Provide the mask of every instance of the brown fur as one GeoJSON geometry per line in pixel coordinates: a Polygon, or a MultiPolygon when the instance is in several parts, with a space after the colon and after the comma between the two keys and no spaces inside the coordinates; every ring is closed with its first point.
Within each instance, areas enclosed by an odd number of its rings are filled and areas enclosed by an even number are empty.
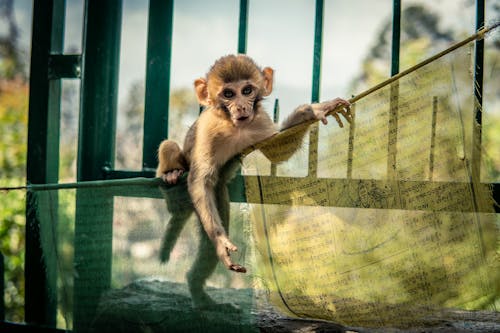
{"type": "Polygon", "coordinates": [[[178,144],[171,140],[164,140],[160,145],[158,152],[159,156],[163,156],[159,159],[159,163],[156,172],[156,177],[160,177],[164,174],[175,169],[181,169],[186,170],[188,169],[188,165],[182,152],[178,144]],[[170,158],[163,158],[168,156],[170,158]]]}
{"type": "MultiPolygon", "coordinates": [[[[184,170],[189,170],[188,187],[194,210],[203,227],[204,231],[197,259],[187,276],[194,303],[198,306],[204,303],[213,303],[203,290],[203,284],[215,267],[217,257],[227,268],[237,272],[247,272],[244,267],[232,262],[230,252],[236,251],[237,247],[230,241],[226,232],[229,224],[229,197],[227,191],[227,184],[235,172],[234,158],[246,148],[275,134],[277,130],[269,116],[262,108],[260,101],[272,92],[273,84],[273,70],[268,67],[261,70],[252,59],[244,55],[230,55],[218,59],[205,77],[195,80],[194,85],[199,103],[207,107],[189,130],[184,143],[183,152],[173,141],[166,140],[160,145],[157,175],[170,183],[175,183],[184,170]]],[[[326,124],[326,115],[340,106],[348,107],[348,102],[339,99],[327,102],[301,106],[286,119],[280,128],[284,129],[309,120],[320,119],[326,124]]],[[[184,214],[178,223],[182,225],[190,214],[184,214]]],[[[165,243],[163,248],[170,250],[174,245],[165,243]]],[[[170,208],[174,221],[180,213],[176,213],[170,208]]],[[[169,242],[175,242],[175,237],[166,237],[169,242]]],[[[307,127],[298,134],[302,136],[307,132],[307,127]]],[[[299,139],[292,151],[300,147],[299,139]]],[[[161,258],[168,258],[168,254],[163,254],[161,258]]]]}

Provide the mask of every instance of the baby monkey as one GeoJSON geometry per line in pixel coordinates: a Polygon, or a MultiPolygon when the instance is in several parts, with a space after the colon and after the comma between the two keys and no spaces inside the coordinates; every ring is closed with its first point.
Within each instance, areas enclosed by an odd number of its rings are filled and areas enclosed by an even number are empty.
{"type": "MultiPolygon", "coordinates": [[[[205,78],[199,78],[193,82],[199,103],[206,108],[188,131],[182,149],[173,141],[165,140],[160,144],[158,154],[159,164],[155,174],[169,184],[176,184],[184,172],[188,171],[187,184],[192,206],[205,231],[201,233],[200,247],[194,263],[187,275],[188,283],[195,307],[211,306],[213,302],[203,290],[205,281],[212,273],[217,263],[217,258],[231,271],[246,273],[246,268],[232,261],[230,254],[238,249],[228,237],[229,215],[229,199],[227,184],[233,177],[240,163],[235,157],[246,148],[274,135],[279,131],[261,105],[263,98],[271,94],[273,86],[273,69],[266,67],[262,69],[250,58],[244,55],[229,55],[218,59],[208,72],[205,78]]],[[[338,122],[339,126],[343,126],[339,113],[349,122],[351,122],[350,103],[342,99],[338,98],[330,101],[299,106],[283,123],[280,128],[282,130],[309,120],[320,120],[326,125],[327,115],[332,114],[338,122]]],[[[192,210],[176,207],[177,203],[166,195],[169,210],[172,215],[165,234],[160,255],[163,262],[167,261],[180,231],[191,214],[192,210]]],[[[301,147],[298,141],[295,151],[301,147]]]]}

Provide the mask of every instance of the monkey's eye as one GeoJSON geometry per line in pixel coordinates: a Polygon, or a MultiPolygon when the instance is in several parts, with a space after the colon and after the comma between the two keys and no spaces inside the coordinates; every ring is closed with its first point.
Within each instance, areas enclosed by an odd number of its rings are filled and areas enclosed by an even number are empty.
{"type": "Polygon", "coordinates": [[[251,94],[253,90],[252,86],[248,85],[250,86],[245,86],[242,90],[242,94],[245,95],[249,95],[251,94]]]}
{"type": "Polygon", "coordinates": [[[223,95],[224,97],[229,99],[233,97],[234,97],[235,93],[231,90],[230,89],[227,89],[223,90],[223,95]]]}

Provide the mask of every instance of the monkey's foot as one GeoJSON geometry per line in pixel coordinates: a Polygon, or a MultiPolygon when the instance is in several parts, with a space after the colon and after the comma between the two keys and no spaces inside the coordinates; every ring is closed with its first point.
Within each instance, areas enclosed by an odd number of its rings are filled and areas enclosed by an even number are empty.
{"type": "Polygon", "coordinates": [[[162,246],[160,250],[159,256],[160,262],[164,264],[168,262],[170,258],[170,254],[171,250],[166,248],[167,247],[162,246]]]}
{"type": "Polygon", "coordinates": [[[161,176],[162,180],[168,184],[176,184],[179,178],[183,175],[184,171],[183,169],[175,169],[173,170],[172,170],[162,174],[161,176]]]}

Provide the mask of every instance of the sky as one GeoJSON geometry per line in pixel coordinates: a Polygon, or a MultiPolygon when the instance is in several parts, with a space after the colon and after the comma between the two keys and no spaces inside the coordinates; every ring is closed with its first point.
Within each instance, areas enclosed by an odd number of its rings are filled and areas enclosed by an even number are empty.
{"type": "MultiPolygon", "coordinates": [[[[262,67],[269,66],[275,69],[274,93],[268,98],[267,108],[271,107],[275,98],[279,98],[282,111],[286,114],[296,106],[311,101],[315,1],[309,0],[250,0],[247,51],[262,67]]],[[[392,0],[325,0],[325,7],[320,100],[329,99],[341,96],[347,98],[359,92],[346,91],[350,82],[360,72],[362,63],[384,22],[392,16],[392,0]]],[[[222,55],[237,52],[239,0],[216,0],[210,1],[192,0],[174,1],[173,43],[171,81],[171,88],[191,88],[193,80],[204,75],[212,63],[222,55]]],[[[123,11],[119,89],[119,103],[124,103],[132,83],[144,79],[146,66],[147,16],[148,2],[144,0],[123,0],[123,11]]],[[[403,6],[419,3],[442,15],[444,26],[462,25],[470,27],[470,32],[474,31],[474,11],[470,0],[443,0],[438,3],[432,0],[403,1],[403,6]]],[[[65,40],[65,53],[77,53],[81,52],[83,0],[67,0],[65,40]]],[[[28,0],[15,0],[15,17],[21,29],[20,43],[28,57],[30,47],[32,2],[28,0]]],[[[0,35],[6,28],[5,24],[0,24],[0,35]]]]}

